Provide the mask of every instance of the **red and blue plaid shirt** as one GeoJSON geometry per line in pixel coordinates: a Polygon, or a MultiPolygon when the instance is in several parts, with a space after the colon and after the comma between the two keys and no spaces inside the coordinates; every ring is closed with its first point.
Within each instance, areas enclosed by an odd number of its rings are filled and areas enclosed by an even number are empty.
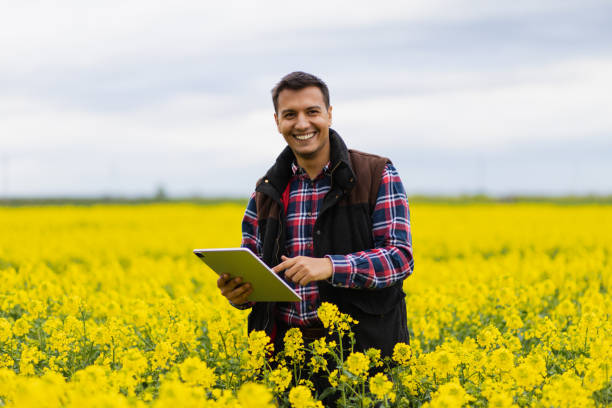
{"type": "MultiPolygon", "coordinates": [[[[408,203],[406,194],[396,169],[391,164],[387,164],[384,170],[374,209],[372,215],[372,232],[375,247],[370,250],[343,255],[327,254],[333,264],[332,285],[360,289],[378,289],[390,286],[411,274],[413,269],[412,244],[408,203]]],[[[306,172],[294,163],[290,180],[286,216],[286,229],[287,233],[286,252],[288,257],[303,256],[313,257],[313,229],[325,196],[332,186],[328,163],[313,181],[306,172]]],[[[303,287],[287,279],[288,284],[299,294],[302,300],[298,302],[278,304],[277,317],[291,327],[318,325],[317,309],[320,304],[317,282],[311,282],[303,287]]],[[[242,247],[246,247],[261,257],[261,242],[258,232],[255,193],[250,198],[242,223],[242,247]]],[[[235,306],[242,309],[251,307],[252,303],[235,306]]]]}

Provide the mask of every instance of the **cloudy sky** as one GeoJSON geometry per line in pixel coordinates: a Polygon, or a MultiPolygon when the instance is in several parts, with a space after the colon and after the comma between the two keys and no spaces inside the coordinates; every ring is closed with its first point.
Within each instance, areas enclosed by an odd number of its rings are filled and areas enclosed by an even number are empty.
{"type": "Polygon", "coordinates": [[[161,185],[170,195],[247,196],[285,144],[274,126],[270,90],[283,75],[296,69],[314,73],[328,83],[334,108],[334,127],[351,147],[388,156],[395,162],[409,194],[425,193],[554,194],[612,194],[612,4],[608,1],[389,1],[310,1],[306,3],[281,1],[112,1],[99,2],[75,1],[46,2],[25,0],[3,5],[0,22],[0,196],[119,195],[150,195],[161,185]]]}

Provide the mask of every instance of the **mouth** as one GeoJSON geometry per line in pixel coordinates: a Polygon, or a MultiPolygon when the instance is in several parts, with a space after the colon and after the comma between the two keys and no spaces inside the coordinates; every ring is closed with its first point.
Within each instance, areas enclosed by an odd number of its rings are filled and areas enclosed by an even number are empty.
{"type": "Polygon", "coordinates": [[[293,134],[292,136],[297,139],[301,141],[309,140],[310,139],[314,137],[317,133],[318,132],[308,132],[310,133],[298,134],[293,134]]]}

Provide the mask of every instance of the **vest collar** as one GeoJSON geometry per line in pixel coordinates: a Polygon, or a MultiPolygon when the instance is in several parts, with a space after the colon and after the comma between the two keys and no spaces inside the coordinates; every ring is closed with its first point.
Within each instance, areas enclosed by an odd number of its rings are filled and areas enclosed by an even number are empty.
{"type": "MultiPolygon", "coordinates": [[[[334,130],[329,128],[330,146],[330,153],[332,189],[338,188],[342,190],[350,190],[357,181],[350,162],[348,149],[339,134],[334,130]]],[[[275,164],[269,169],[264,177],[257,182],[256,191],[263,192],[271,196],[274,200],[279,200],[281,194],[285,189],[292,175],[291,169],[291,165],[296,159],[291,149],[287,145],[277,158],[275,164]]]]}

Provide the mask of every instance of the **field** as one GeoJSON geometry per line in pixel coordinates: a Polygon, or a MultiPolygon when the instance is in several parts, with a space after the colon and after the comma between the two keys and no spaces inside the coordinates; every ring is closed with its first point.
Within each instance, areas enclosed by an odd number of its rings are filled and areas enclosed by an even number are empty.
{"type": "Polygon", "coordinates": [[[374,349],[364,354],[350,351],[350,320],[326,304],[319,314],[338,339],[344,339],[343,348],[329,340],[316,343],[312,350],[304,350],[295,332],[286,338],[286,350],[272,366],[267,357],[267,339],[260,333],[246,334],[246,312],[233,309],[217,291],[215,275],[190,252],[194,248],[239,246],[242,204],[195,205],[176,204],[63,206],[0,208],[0,406],[56,407],[174,406],[249,407],[280,405],[298,407],[321,406],[307,381],[312,370],[328,371],[330,386],[347,406],[459,407],[464,406],[604,407],[612,402],[612,335],[610,283],[612,276],[612,205],[500,204],[414,204],[411,209],[416,271],[405,282],[411,345],[398,345],[392,361],[381,361],[374,349]],[[384,373],[372,374],[376,366],[384,373]]]}

